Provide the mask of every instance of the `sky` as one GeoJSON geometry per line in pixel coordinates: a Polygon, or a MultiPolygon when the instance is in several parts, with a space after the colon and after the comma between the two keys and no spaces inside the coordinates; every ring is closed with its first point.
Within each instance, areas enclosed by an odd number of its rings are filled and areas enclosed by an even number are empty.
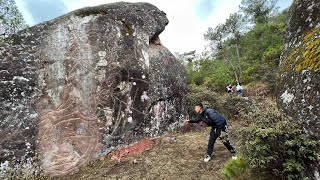
{"type": "MultiPolygon", "coordinates": [[[[169,20],[169,23],[160,35],[161,42],[165,46],[173,53],[177,52],[182,53],[196,50],[197,53],[201,53],[205,48],[207,46],[208,42],[204,40],[204,35],[208,28],[217,26],[220,23],[224,23],[230,14],[238,11],[241,0],[143,0],[143,2],[147,2],[153,4],[166,13],[169,20]]],[[[32,26],[42,22],[50,20],[74,10],[85,7],[115,2],[115,0],[15,0],[16,3],[20,11],[23,15],[28,25],[32,26]]],[[[278,0],[278,6],[282,9],[289,7],[293,0],[278,0]]],[[[137,2],[140,0],[124,0],[127,2],[137,2]]]]}

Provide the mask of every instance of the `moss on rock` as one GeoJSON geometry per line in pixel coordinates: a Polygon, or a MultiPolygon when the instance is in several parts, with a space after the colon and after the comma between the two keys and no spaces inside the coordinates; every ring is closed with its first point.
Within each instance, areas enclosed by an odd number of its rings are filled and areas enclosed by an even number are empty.
{"type": "Polygon", "coordinates": [[[313,71],[317,70],[320,66],[320,38],[319,40],[320,32],[320,28],[316,28],[312,30],[305,33],[301,39],[301,43],[295,48],[292,49],[286,59],[284,60],[280,70],[282,71],[280,72],[287,72],[291,69],[295,70],[295,72],[299,73],[304,70],[308,70],[313,71]],[[290,66],[293,66],[293,68],[290,68],[290,66]]]}
{"type": "Polygon", "coordinates": [[[96,7],[90,7],[82,9],[79,10],[75,12],[76,17],[77,16],[84,17],[92,15],[107,14],[107,10],[109,10],[102,6],[98,6],[96,7]]]}
{"type": "Polygon", "coordinates": [[[134,32],[133,26],[125,21],[121,21],[123,25],[121,30],[121,34],[124,36],[132,36],[134,32]]]}

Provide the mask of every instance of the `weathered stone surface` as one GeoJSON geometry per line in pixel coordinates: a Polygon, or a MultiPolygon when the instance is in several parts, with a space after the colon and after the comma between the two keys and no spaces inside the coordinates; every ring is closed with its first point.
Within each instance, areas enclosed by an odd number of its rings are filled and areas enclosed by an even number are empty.
{"type": "Polygon", "coordinates": [[[295,0],[290,10],[290,17],[289,21],[287,39],[285,52],[281,59],[280,70],[280,82],[278,87],[279,93],[278,104],[289,114],[300,120],[305,121],[306,128],[308,132],[315,135],[320,141],[320,70],[320,20],[320,2],[315,0],[308,1],[306,0],[295,0]]]}
{"type": "Polygon", "coordinates": [[[320,1],[316,0],[295,0],[290,10],[287,38],[284,54],[281,58],[277,100],[278,104],[285,112],[296,120],[303,123],[304,129],[307,133],[315,136],[320,143],[320,37],[320,1]]]}
{"type": "Polygon", "coordinates": [[[32,158],[39,157],[43,169],[52,176],[64,175],[75,170],[89,159],[109,153],[120,146],[134,142],[141,138],[158,136],[165,131],[176,128],[184,117],[186,112],[185,107],[186,79],[184,69],[169,51],[161,43],[158,36],[168,23],[165,13],[148,3],[126,3],[122,2],[78,10],[45,23],[29,28],[7,39],[0,46],[0,140],[0,162],[6,162],[34,167],[35,162],[32,158]]]}

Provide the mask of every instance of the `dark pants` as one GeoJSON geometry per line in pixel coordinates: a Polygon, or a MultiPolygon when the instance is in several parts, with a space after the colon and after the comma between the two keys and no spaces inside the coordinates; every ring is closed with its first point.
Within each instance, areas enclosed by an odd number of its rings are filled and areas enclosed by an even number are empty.
{"type": "Polygon", "coordinates": [[[228,130],[227,125],[225,125],[221,127],[223,128],[214,128],[213,126],[210,132],[210,136],[208,144],[207,153],[207,154],[211,156],[213,152],[214,145],[217,138],[219,137],[220,140],[222,140],[222,142],[224,145],[232,154],[236,152],[235,151],[230,142],[228,138],[228,130]]]}

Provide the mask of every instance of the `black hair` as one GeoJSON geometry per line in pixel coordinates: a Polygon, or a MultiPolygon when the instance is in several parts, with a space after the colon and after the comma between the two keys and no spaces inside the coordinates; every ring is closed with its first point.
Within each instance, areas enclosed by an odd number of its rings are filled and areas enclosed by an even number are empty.
{"type": "Polygon", "coordinates": [[[199,102],[200,103],[197,103],[193,106],[199,106],[202,110],[203,108],[203,104],[199,102]]]}

